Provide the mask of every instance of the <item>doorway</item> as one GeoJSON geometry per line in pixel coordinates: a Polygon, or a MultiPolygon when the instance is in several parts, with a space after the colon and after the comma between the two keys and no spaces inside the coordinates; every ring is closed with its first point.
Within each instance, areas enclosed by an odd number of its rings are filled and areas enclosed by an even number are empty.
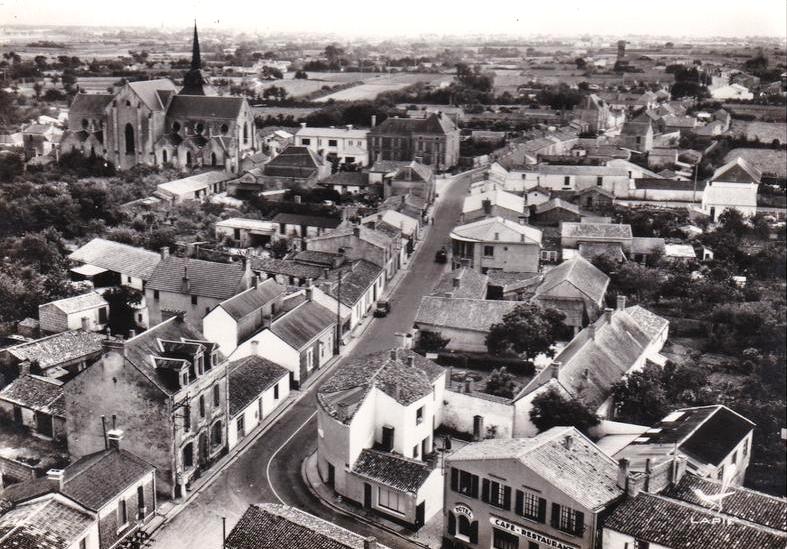
{"type": "Polygon", "coordinates": [[[364,482],[364,508],[371,509],[372,505],[372,488],[370,484],[364,482]]]}

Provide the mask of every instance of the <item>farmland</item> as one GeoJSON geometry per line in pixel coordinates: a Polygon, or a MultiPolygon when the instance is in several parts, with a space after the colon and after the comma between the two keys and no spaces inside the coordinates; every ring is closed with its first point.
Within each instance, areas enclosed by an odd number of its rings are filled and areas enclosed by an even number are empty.
{"type": "Polygon", "coordinates": [[[732,135],[745,135],[746,139],[750,140],[759,139],[759,141],[770,143],[777,138],[782,144],[787,143],[787,123],[781,122],[772,122],[750,121],[733,120],[731,131],[732,135]]]}
{"type": "Polygon", "coordinates": [[[787,177],[787,156],[783,150],[762,149],[748,148],[737,148],[730,151],[725,157],[725,162],[731,161],[740,156],[762,170],[763,174],[775,176],[781,178],[787,177]]]}
{"type": "Polygon", "coordinates": [[[339,101],[370,100],[376,98],[380,93],[402,89],[418,82],[433,82],[448,81],[452,78],[446,75],[415,73],[403,73],[391,74],[349,73],[362,77],[357,79],[361,84],[321,97],[315,101],[324,102],[331,100],[339,101]]]}

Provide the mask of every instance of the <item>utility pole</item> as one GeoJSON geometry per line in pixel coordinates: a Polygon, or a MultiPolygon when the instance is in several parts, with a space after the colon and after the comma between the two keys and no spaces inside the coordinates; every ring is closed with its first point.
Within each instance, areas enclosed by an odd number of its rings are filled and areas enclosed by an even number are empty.
{"type": "Polygon", "coordinates": [[[695,164],[694,169],[693,195],[692,196],[692,205],[693,207],[696,203],[697,181],[698,174],[699,162],[698,160],[695,164]]]}
{"type": "Polygon", "coordinates": [[[341,268],[337,269],[338,277],[337,300],[336,313],[337,331],[336,335],[335,348],[335,354],[338,356],[340,352],[341,339],[342,335],[341,306],[341,293],[342,275],[343,273],[341,268]]]}

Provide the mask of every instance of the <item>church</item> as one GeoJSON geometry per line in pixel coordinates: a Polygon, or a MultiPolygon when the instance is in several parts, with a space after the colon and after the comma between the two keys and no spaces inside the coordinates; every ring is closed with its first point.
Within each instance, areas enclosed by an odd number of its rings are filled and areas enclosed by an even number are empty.
{"type": "Polygon", "coordinates": [[[77,94],[70,108],[68,128],[61,141],[61,154],[79,150],[82,154],[100,156],[113,163],[118,170],[126,170],[138,165],[162,167],[173,166],[185,171],[192,168],[209,167],[223,168],[232,173],[238,173],[242,159],[258,151],[253,113],[245,97],[217,96],[203,76],[197,28],[195,24],[191,68],[184,76],[183,87],[179,90],[170,79],[160,79],[126,83],[116,94],[77,94]]]}

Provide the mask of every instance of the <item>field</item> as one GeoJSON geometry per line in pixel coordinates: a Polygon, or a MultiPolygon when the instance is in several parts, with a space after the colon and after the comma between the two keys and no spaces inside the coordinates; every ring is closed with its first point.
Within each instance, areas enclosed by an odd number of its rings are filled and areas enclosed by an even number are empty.
{"type": "Polygon", "coordinates": [[[746,148],[737,148],[728,152],[724,160],[726,162],[733,160],[739,156],[750,162],[761,170],[765,174],[783,178],[787,177],[787,156],[783,150],[760,149],[746,148]]]}
{"type": "Polygon", "coordinates": [[[749,141],[757,138],[762,142],[771,142],[777,138],[782,144],[787,143],[787,123],[779,122],[743,121],[734,119],[730,133],[734,135],[739,134],[744,134],[749,141]]]}
{"type": "Polygon", "coordinates": [[[552,64],[554,68],[532,67],[526,67],[514,70],[502,69],[495,69],[494,93],[499,95],[507,91],[514,96],[518,86],[526,85],[531,81],[548,85],[556,85],[562,83],[571,85],[586,81],[597,84],[603,87],[614,84],[632,83],[636,80],[642,80],[650,82],[671,81],[672,77],[657,69],[647,70],[642,73],[627,73],[622,75],[612,74],[595,74],[585,77],[584,72],[572,66],[564,64],[552,64]]]}
{"type": "Polygon", "coordinates": [[[390,74],[350,73],[366,78],[357,78],[364,83],[314,100],[318,102],[326,102],[330,100],[339,101],[371,100],[381,93],[402,89],[418,82],[433,82],[448,81],[452,79],[446,75],[415,73],[404,73],[390,74]]]}

